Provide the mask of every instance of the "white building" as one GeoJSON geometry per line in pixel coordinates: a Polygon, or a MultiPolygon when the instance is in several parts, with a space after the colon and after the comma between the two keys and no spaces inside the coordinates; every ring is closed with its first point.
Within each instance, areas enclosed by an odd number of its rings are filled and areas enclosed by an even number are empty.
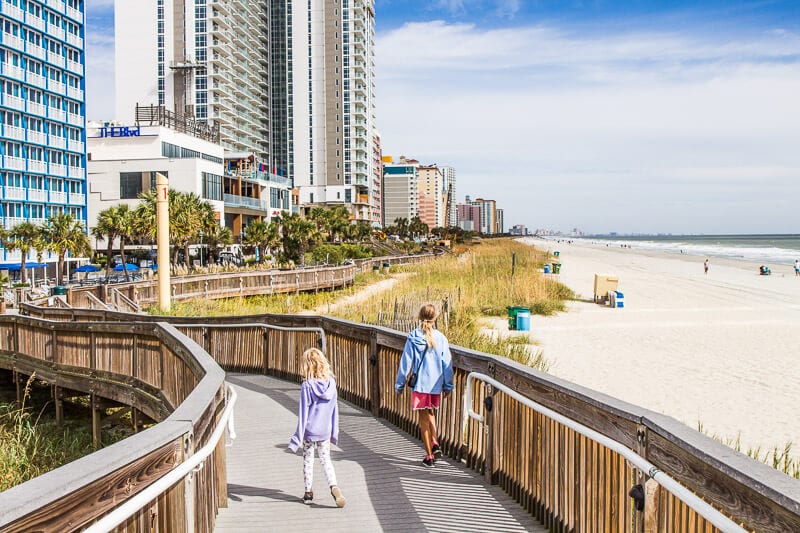
{"type": "Polygon", "coordinates": [[[370,191],[373,183],[375,158],[374,51],[374,0],[351,0],[347,3],[336,0],[315,0],[310,2],[293,2],[291,17],[289,76],[293,90],[289,97],[289,123],[292,178],[299,191],[301,204],[305,206],[345,204],[355,219],[372,222],[370,191]]]}
{"type": "Polygon", "coordinates": [[[398,163],[386,162],[383,166],[383,226],[392,225],[397,218],[404,218],[409,221],[419,215],[418,173],[419,161],[402,158],[398,163]]]}
{"type": "Polygon", "coordinates": [[[456,196],[456,171],[455,167],[445,166],[440,167],[442,172],[446,189],[447,217],[445,224],[448,226],[457,226],[458,218],[456,196]]]}
{"type": "MultiPolygon", "coordinates": [[[[106,208],[125,203],[134,208],[139,203],[138,194],[155,188],[155,173],[161,173],[168,177],[170,188],[183,192],[192,192],[212,204],[221,221],[225,220],[223,179],[223,148],[217,143],[160,125],[144,126],[97,125],[88,127],[87,138],[89,187],[88,202],[88,227],[96,225],[98,214],[106,208]]],[[[103,250],[106,244],[100,241],[94,244],[103,250]]]]}

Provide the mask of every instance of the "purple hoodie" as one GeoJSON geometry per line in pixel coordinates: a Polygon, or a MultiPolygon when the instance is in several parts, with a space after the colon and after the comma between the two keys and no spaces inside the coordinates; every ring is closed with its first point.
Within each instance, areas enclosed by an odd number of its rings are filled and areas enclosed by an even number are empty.
{"type": "Polygon", "coordinates": [[[327,440],[336,445],[338,441],[338,407],[336,383],[333,377],[325,380],[307,380],[302,383],[301,387],[297,430],[290,440],[289,449],[294,452],[299,448],[304,440],[315,442],[327,440]]]}

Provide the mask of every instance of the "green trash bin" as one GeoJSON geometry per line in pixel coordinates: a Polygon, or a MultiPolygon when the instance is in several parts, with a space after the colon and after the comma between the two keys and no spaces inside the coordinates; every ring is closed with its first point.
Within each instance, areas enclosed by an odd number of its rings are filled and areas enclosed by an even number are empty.
{"type": "Polygon", "coordinates": [[[59,286],[54,286],[52,289],[52,295],[66,295],[67,291],[65,286],[59,286]]]}
{"type": "Polygon", "coordinates": [[[553,254],[555,257],[559,257],[560,253],[559,251],[554,251],[553,254]]]}
{"type": "Polygon", "coordinates": [[[530,312],[529,308],[520,306],[507,306],[508,313],[508,317],[509,330],[517,330],[517,317],[518,313],[523,312],[530,312]]]}
{"type": "Polygon", "coordinates": [[[561,264],[559,263],[552,263],[552,270],[553,274],[559,274],[560,272],[561,264]]]}

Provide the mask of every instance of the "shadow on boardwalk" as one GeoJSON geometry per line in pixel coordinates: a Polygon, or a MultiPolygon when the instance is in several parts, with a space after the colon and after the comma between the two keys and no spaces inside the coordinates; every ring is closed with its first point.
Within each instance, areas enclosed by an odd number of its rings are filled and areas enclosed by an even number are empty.
{"type": "Polygon", "coordinates": [[[423,452],[418,441],[365,411],[340,401],[340,451],[335,446],[332,453],[339,484],[348,500],[345,509],[336,508],[330,496],[318,462],[315,466],[315,505],[306,506],[300,501],[303,491],[301,455],[287,452],[286,445],[295,428],[299,385],[263,376],[229,374],[227,380],[236,387],[239,397],[235,413],[238,438],[228,450],[228,482],[229,508],[220,510],[216,531],[377,531],[546,531],[498,487],[485,485],[480,476],[448,458],[439,461],[433,470],[421,466],[423,452]]]}

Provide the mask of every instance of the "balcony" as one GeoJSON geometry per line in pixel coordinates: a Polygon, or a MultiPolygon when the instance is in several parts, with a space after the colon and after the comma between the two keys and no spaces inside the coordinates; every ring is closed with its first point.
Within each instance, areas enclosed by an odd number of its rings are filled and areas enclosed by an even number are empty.
{"type": "Polygon", "coordinates": [[[40,174],[46,174],[47,170],[47,164],[45,161],[35,160],[28,160],[28,172],[40,174]]]}
{"type": "Polygon", "coordinates": [[[45,23],[44,19],[29,12],[26,12],[26,23],[31,26],[43,32],[45,31],[45,23]]]}
{"type": "Polygon", "coordinates": [[[47,135],[42,132],[32,130],[28,130],[27,134],[27,138],[29,142],[33,142],[34,143],[43,145],[47,145],[47,135]]]}
{"type": "Polygon", "coordinates": [[[66,121],[66,112],[62,109],[51,107],[47,107],[47,116],[52,119],[64,122],[66,121]]]}
{"type": "MultiPolygon", "coordinates": [[[[56,163],[50,163],[50,174],[62,177],[66,177],[67,173],[67,167],[64,165],[56,163]]],[[[51,199],[53,193],[51,191],[51,199]]]]}
{"type": "MultiPolygon", "coordinates": [[[[4,223],[5,229],[10,230],[16,226],[27,221],[25,218],[19,217],[4,217],[4,223]]],[[[6,259],[13,261],[12,257],[16,256],[18,259],[21,255],[20,252],[15,253],[7,253],[6,259]]]]}
{"type": "Polygon", "coordinates": [[[224,202],[226,207],[245,207],[265,211],[269,211],[269,201],[256,198],[245,197],[236,195],[226,194],[224,196],[224,202]]]}
{"type": "Polygon", "coordinates": [[[4,189],[4,199],[9,200],[27,200],[26,189],[21,187],[13,187],[5,186],[4,189]]]}
{"type": "Polygon", "coordinates": [[[63,137],[52,135],[48,135],[48,143],[50,147],[62,149],[66,149],[66,139],[63,137]]]}
{"type": "Polygon", "coordinates": [[[65,84],[61,82],[52,79],[48,79],[48,88],[51,92],[55,92],[59,94],[65,94],[66,88],[65,84]]]}
{"type": "Polygon", "coordinates": [[[68,122],[73,125],[81,127],[85,126],[84,125],[84,117],[80,115],[69,113],[68,116],[68,122]]]}
{"type": "Polygon", "coordinates": [[[83,43],[83,39],[80,37],[71,33],[66,33],[66,41],[70,44],[76,47],[76,48],[83,49],[84,44],[83,43]]]}
{"type": "Polygon", "coordinates": [[[77,62],[71,61],[66,61],[66,68],[72,72],[77,74],[79,75],[83,75],[84,70],[83,65],[77,62]]]}
{"type": "Polygon", "coordinates": [[[59,26],[57,26],[52,24],[48,24],[47,31],[48,34],[59,39],[63,41],[66,40],[65,30],[59,26]]]}
{"type": "Polygon", "coordinates": [[[4,75],[17,79],[15,80],[24,81],[25,79],[25,71],[19,67],[3,61],[2,66],[2,72],[4,75]]]}
{"type": "Polygon", "coordinates": [[[85,146],[83,142],[77,140],[69,139],[68,145],[68,149],[71,151],[82,153],[84,152],[84,148],[85,146]]]}
{"type": "MultiPolygon", "coordinates": [[[[2,43],[6,45],[19,51],[24,52],[25,49],[24,42],[21,38],[16,36],[9,33],[3,32],[2,37],[2,43]]],[[[3,6],[8,5],[4,3],[3,6]]]]}
{"type": "Polygon", "coordinates": [[[48,198],[48,194],[46,190],[38,189],[28,189],[28,200],[38,202],[47,202],[48,198]]]}
{"type": "Polygon", "coordinates": [[[25,12],[20,8],[5,1],[2,4],[2,13],[10,17],[15,19],[20,22],[24,22],[24,16],[25,12]]]}
{"type": "Polygon", "coordinates": [[[47,82],[46,78],[38,74],[31,72],[27,72],[27,81],[31,84],[43,89],[47,88],[47,82]]]}
{"type": "Polygon", "coordinates": [[[25,130],[20,127],[9,125],[3,125],[3,136],[8,139],[14,139],[22,141],[26,140],[25,139],[25,130]]]}
{"type": "Polygon", "coordinates": [[[67,88],[67,96],[71,98],[76,100],[83,101],[84,95],[84,90],[75,87],[69,86],[67,88]]]}
{"type": "Polygon", "coordinates": [[[27,52],[32,55],[44,61],[48,60],[47,59],[47,52],[44,48],[29,43],[27,47],[27,52]]]}
{"type": "Polygon", "coordinates": [[[15,170],[26,171],[26,160],[22,158],[18,157],[10,156],[3,156],[3,162],[6,170],[15,170]]]}
{"type": "Polygon", "coordinates": [[[47,56],[47,61],[53,65],[58,66],[62,68],[65,66],[65,59],[62,55],[52,52],[48,51],[47,56]]]}
{"type": "Polygon", "coordinates": [[[47,109],[45,105],[36,102],[28,101],[27,104],[27,112],[38,115],[43,117],[47,116],[47,109]]]}
{"type": "Polygon", "coordinates": [[[69,203],[73,205],[85,205],[86,201],[85,195],[80,193],[69,193],[69,203]]]}
{"type": "Polygon", "coordinates": [[[67,204],[67,193],[60,191],[50,191],[50,203],[58,203],[67,204]]]}
{"type": "Polygon", "coordinates": [[[79,11],[75,9],[70,7],[66,7],[66,15],[74,20],[78,21],[79,23],[83,23],[83,18],[84,20],[83,14],[79,11]]]}
{"type": "Polygon", "coordinates": [[[25,110],[25,101],[20,97],[7,94],[3,94],[3,102],[6,106],[11,107],[18,110],[23,111],[25,110]]]}
{"type": "Polygon", "coordinates": [[[85,169],[81,167],[70,166],[68,174],[70,178],[81,179],[85,178],[85,169]]]}

